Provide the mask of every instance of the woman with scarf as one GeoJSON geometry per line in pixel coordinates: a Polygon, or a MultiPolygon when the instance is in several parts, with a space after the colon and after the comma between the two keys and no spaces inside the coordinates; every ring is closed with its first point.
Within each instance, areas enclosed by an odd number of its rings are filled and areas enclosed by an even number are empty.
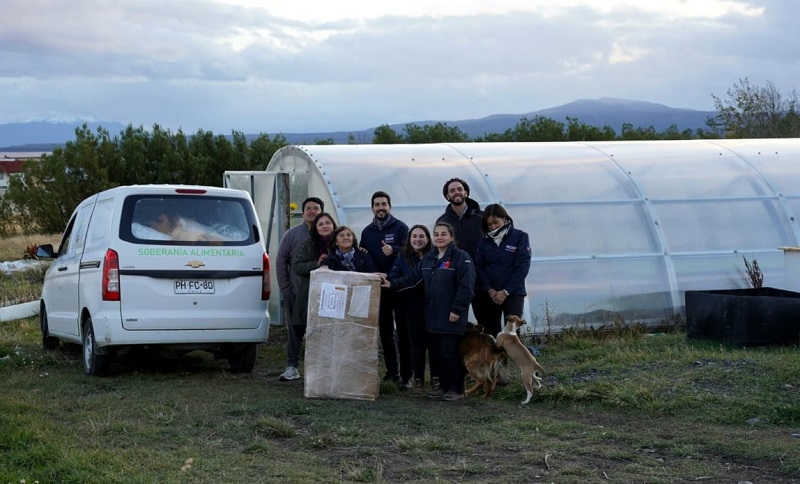
{"type": "Polygon", "coordinates": [[[526,295],[526,280],[531,264],[531,248],[528,234],[521,230],[514,228],[513,221],[504,207],[499,204],[490,204],[484,210],[482,225],[484,235],[479,244],[475,259],[477,278],[475,290],[477,296],[484,298],[487,302],[480,314],[475,314],[479,324],[483,326],[485,333],[495,336],[502,330],[502,317],[508,318],[512,314],[524,319],[523,315],[524,299],[526,295]]]}
{"type": "Polygon", "coordinates": [[[334,250],[326,259],[321,262],[321,266],[325,266],[334,271],[347,271],[367,273],[373,273],[377,272],[377,268],[369,255],[365,252],[357,249],[358,243],[353,231],[347,226],[340,226],[334,230],[332,235],[333,239],[334,250]]]}

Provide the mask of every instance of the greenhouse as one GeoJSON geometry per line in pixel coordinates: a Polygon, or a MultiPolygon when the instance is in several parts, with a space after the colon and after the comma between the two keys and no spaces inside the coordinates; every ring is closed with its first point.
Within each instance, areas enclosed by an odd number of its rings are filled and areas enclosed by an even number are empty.
{"type": "Polygon", "coordinates": [[[441,191],[446,180],[456,176],[469,182],[470,196],[483,207],[491,203],[503,203],[518,227],[530,235],[533,251],[532,266],[527,279],[527,318],[533,332],[559,331],[572,326],[598,326],[617,322],[658,324],[675,320],[684,314],[684,291],[750,287],[744,260],[759,262],[765,286],[785,288],[792,275],[785,273],[785,248],[800,246],[800,139],[754,139],[746,140],[713,140],[522,143],[469,143],[401,145],[325,145],[287,146],[277,151],[264,172],[227,172],[225,185],[248,190],[254,198],[271,254],[276,254],[279,238],[288,225],[299,222],[297,206],[308,196],[319,196],[340,224],[351,225],[357,235],[371,221],[370,194],[380,189],[392,195],[393,215],[410,225],[420,223],[431,226],[447,205],[441,191]]]}

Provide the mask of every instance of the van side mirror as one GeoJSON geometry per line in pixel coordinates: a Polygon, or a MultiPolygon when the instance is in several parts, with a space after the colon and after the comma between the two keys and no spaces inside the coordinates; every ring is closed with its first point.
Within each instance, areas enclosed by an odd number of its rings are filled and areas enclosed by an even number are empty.
{"type": "Polygon", "coordinates": [[[50,258],[50,259],[54,258],[58,255],[54,253],[52,244],[44,244],[37,247],[36,253],[36,257],[41,258],[50,258]]]}

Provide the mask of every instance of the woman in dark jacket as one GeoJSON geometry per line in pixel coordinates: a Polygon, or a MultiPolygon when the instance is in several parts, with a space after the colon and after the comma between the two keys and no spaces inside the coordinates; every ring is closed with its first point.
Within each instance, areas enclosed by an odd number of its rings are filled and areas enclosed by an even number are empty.
{"type": "Polygon", "coordinates": [[[365,252],[356,249],[358,243],[353,231],[347,226],[340,226],[333,231],[333,242],[335,250],[323,261],[321,262],[321,266],[325,266],[334,271],[347,271],[367,273],[376,273],[377,269],[371,257],[365,252]]]}
{"type": "Polygon", "coordinates": [[[513,221],[504,207],[498,204],[491,204],[485,208],[483,218],[483,230],[485,234],[478,247],[475,259],[477,278],[475,290],[477,296],[490,301],[476,318],[486,333],[496,336],[502,329],[502,316],[515,315],[523,319],[524,299],[526,295],[526,280],[531,264],[531,248],[528,234],[513,227],[513,221]]]}
{"type": "Polygon", "coordinates": [[[303,328],[303,333],[307,322],[307,312],[310,284],[310,273],[321,266],[324,261],[328,258],[333,249],[333,233],[336,228],[336,223],[330,214],[323,212],[316,216],[310,230],[310,238],[299,247],[293,265],[293,269],[300,279],[292,321],[293,326],[299,326],[303,328]]]}
{"type": "Polygon", "coordinates": [[[456,247],[453,228],[449,223],[439,222],[434,226],[433,239],[434,249],[427,253],[420,262],[420,267],[411,271],[407,276],[392,280],[387,279],[382,286],[389,288],[401,289],[423,283],[425,292],[425,311],[426,327],[434,350],[431,355],[437,360],[440,371],[440,388],[428,393],[429,398],[440,398],[445,401],[457,400],[464,397],[464,370],[458,354],[458,346],[466,330],[469,306],[472,299],[476,276],[474,265],[468,253],[456,247]]]}
{"type": "MultiPolygon", "coordinates": [[[[431,378],[431,390],[439,387],[438,370],[435,364],[435,359],[430,356],[431,352],[425,321],[425,294],[423,285],[419,284],[400,291],[405,309],[405,321],[410,337],[412,367],[414,379],[413,391],[421,393],[424,387],[425,375],[426,355],[429,359],[431,378]]],[[[419,270],[422,258],[432,249],[431,239],[429,230],[423,225],[415,225],[410,229],[408,237],[389,274],[388,279],[397,279],[407,276],[414,270],[419,270]]]]}

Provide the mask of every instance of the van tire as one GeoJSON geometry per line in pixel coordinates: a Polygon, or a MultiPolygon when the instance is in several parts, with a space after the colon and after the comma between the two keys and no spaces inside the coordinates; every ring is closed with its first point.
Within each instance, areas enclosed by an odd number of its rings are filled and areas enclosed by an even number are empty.
{"type": "Polygon", "coordinates": [[[82,338],[84,372],[88,376],[104,376],[108,371],[110,365],[111,355],[107,354],[98,354],[98,350],[94,333],[91,317],[88,317],[83,325],[82,338]]]}
{"type": "Polygon", "coordinates": [[[49,335],[49,329],[47,313],[43,303],[40,309],[40,327],[42,335],[42,349],[46,351],[51,351],[56,349],[59,347],[60,341],[58,338],[53,337],[49,335]]]}
{"type": "Polygon", "coordinates": [[[229,365],[228,370],[232,373],[250,373],[253,369],[256,362],[258,350],[258,346],[255,342],[251,344],[243,344],[240,349],[238,349],[229,355],[228,360],[229,365]]]}

